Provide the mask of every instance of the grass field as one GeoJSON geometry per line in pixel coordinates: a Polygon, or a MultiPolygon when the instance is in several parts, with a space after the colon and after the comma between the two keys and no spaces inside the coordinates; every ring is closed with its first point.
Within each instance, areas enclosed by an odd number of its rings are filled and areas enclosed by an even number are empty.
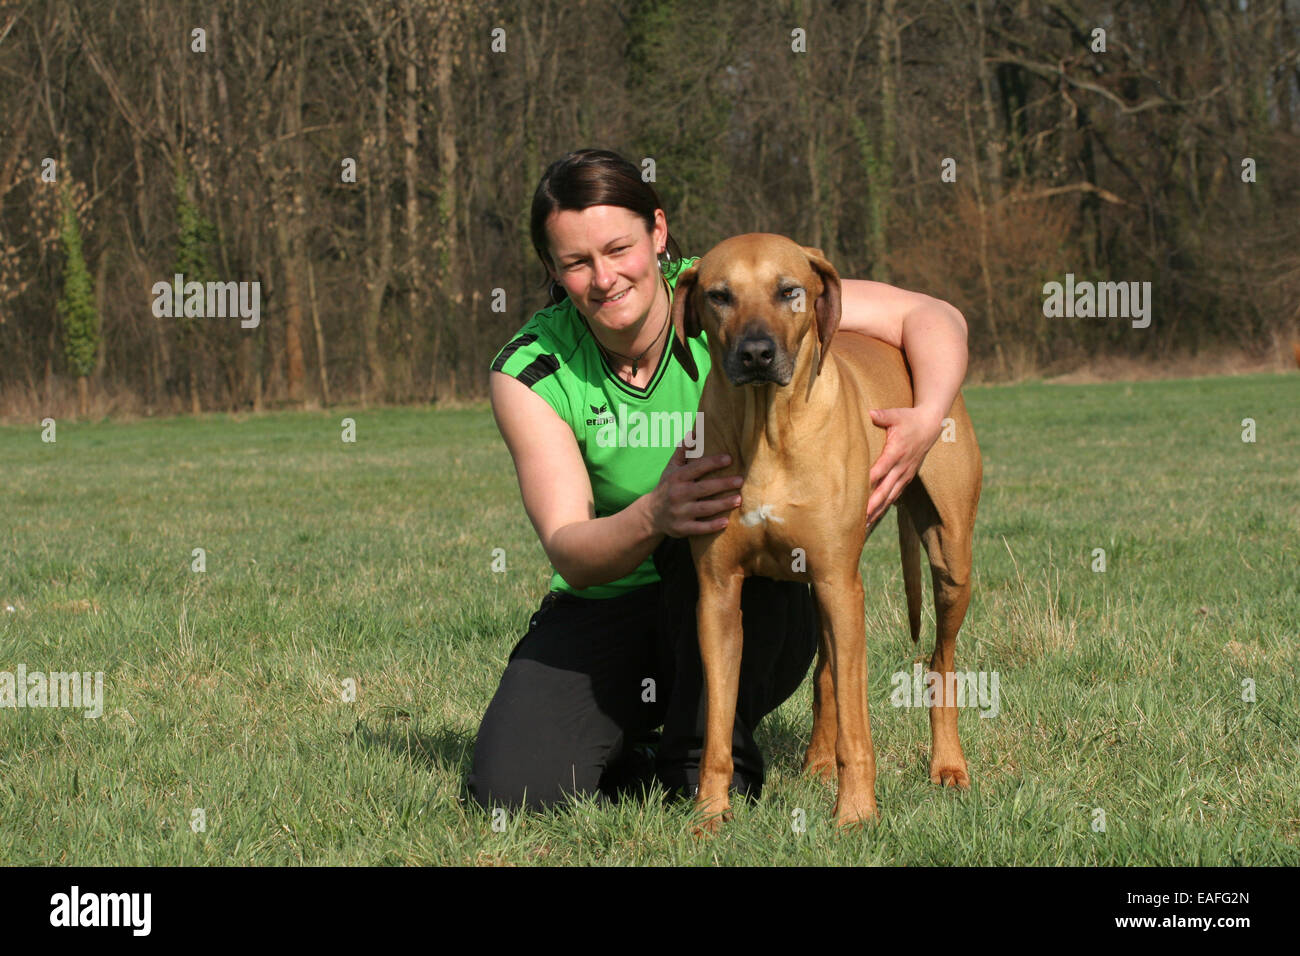
{"type": "MultiPolygon", "coordinates": [[[[762,803],[742,807],[716,840],[692,840],[687,808],[635,801],[607,808],[585,800],[570,812],[512,815],[502,833],[461,797],[476,730],[510,650],[545,591],[550,569],[521,504],[511,461],[486,406],[462,411],[391,409],[58,426],[56,444],[42,443],[40,426],[0,428],[0,670],[104,672],[103,716],[90,720],[74,709],[0,708],[0,864],[1174,864],[1300,863],[1300,380],[1295,374],[1083,386],[1028,385],[966,389],[986,465],[976,537],[974,599],[957,647],[958,668],[999,673],[1000,713],[989,720],[968,709],[959,722],[974,785],[963,795],[928,783],[929,726],[923,710],[889,707],[890,676],[921,657],[908,639],[892,517],[863,557],[880,825],[839,835],[830,822],[833,790],[798,773],[811,724],[809,683],[761,726],[758,739],[770,763],[762,803]],[[343,418],[356,419],[356,443],[340,441],[343,418]],[[1242,442],[1242,419],[1255,419],[1256,442],[1242,442]],[[194,548],[205,549],[206,571],[191,571],[194,548]],[[507,572],[492,572],[495,548],[504,549],[507,572]],[[1106,571],[1093,571],[1094,548],[1105,549],[1106,571]],[[1254,681],[1255,702],[1242,701],[1244,679],[1254,681]]],[[[928,656],[933,638],[929,620],[919,650],[928,656]]]]}

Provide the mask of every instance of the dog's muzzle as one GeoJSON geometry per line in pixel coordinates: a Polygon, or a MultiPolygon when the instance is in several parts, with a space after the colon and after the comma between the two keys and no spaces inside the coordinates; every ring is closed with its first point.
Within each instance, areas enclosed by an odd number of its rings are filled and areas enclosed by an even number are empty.
{"type": "Polygon", "coordinates": [[[724,372],[732,386],[773,383],[783,386],[790,382],[794,368],[793,358],[770,336],[764,333],[751,333],[740,338],[729,351],[724,361],[724,372]]]}

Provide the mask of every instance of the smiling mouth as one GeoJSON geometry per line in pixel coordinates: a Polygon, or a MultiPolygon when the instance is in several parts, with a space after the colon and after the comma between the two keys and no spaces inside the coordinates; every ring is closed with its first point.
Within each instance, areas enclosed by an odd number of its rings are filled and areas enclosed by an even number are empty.
{"type": "Polygon", "coordinates": [[[625,290],[616,296],[600,300],[602,305],[609,304],[615,304],[624,300],[630,291],[630,288],[625,290]]]}

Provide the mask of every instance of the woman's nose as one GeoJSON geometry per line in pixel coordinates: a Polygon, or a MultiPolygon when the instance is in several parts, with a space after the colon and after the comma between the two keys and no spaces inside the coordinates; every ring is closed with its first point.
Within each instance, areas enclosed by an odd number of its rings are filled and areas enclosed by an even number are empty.
{"type": "Polygon", "coordinates": [[[608,291],[616,280],[616,271],[612,260],[597,257],[593,262],[594,274],[593,279],[594,283],[599,289],[608,291]]]}

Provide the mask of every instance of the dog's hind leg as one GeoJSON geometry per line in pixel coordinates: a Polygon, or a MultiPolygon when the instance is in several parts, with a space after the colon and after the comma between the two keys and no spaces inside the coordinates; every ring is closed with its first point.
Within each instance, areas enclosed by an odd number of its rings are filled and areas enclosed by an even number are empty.
{"type": "Polygon", "coordinates": [[[970,602],[972,552],[971,515],[964,521],[957,515],[941,515],[924,488],[915,483],[903,495],[914,525],[925,547],[931,565],[936,615],[936,639],[929,670],[939,676],[936,703],[928,708],[932,735],[930,778],[933,783],[967,789],[970,781],[967,764],[959,739],[956,697],[955,653],[956,639],[970,602]]]}
{"type": "Polygon", "coordinates": [[[942,566],[932,561],[932,579],[935,595],[936,621],[936,641],[930,664],[931,671],[942,676],[941,706],[929,708],[932,737],[930,776],[933,783],[967,789],[971,781],[958,733],[958,709],[956,705],[955,650],[957,634],[963,622],[970,600],[971,536],[946,530],[941,524],[932,530],[933,543],[927,542],[927,551],[933,555],[936,550],[944,556],[942,566]]]}

